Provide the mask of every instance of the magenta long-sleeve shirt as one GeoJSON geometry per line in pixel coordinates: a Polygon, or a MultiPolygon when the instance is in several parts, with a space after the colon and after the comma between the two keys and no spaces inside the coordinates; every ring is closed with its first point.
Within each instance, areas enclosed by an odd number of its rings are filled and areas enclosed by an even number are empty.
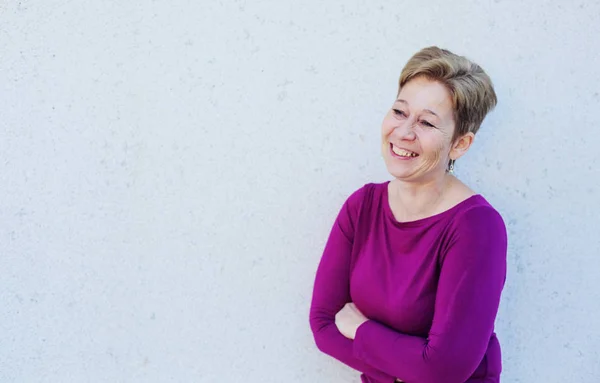
{"type": "Polygon", "coordinates": [[[388,182],[368,184],[353,193],[343,205],[330,234],[316,274],[309,321],[317,345],[320,350],[362,373],[362,381],[366,383],[382,382],[393,383],[397,377],[406,383],[496,383],[500,382],[501,362],[500,345],[493,330],[506,274],[507,235],[504,223],[498,212],[480,195],[474,195],[441,214],[409,222],[398,222],[394,217],[388,201],[388,182]],[[359,327],[354,340],[346,339],[335,326],[335,315],[348,302],[353,302],[369,320],[359,327]]]}

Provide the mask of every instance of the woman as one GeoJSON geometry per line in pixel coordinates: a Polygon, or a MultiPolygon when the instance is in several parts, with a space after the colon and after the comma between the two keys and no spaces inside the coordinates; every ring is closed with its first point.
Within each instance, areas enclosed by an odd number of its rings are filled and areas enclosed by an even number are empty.
{"type": "Polygon", "coordinates": [[[496,383],[500,381],[501,365],[500,346],[493,329],[506,274],[507,237],[504,222],[499,214],[481,195],[477,194],[453,175],[455,161],[467,152],[484,118],[497,102],[491,80],[479,66],[446,50],[431,46],[415,54],[401,72],[398,95],[382,124],[382,151],[386,166],[394,180],[382,183],[365,185],[350,195],[343,205],[330,234],[317,271],[310,313],[310,323],[317,346],[321,351],[362,372],[362,382],[453,383],[477,382],[496,383]]]}

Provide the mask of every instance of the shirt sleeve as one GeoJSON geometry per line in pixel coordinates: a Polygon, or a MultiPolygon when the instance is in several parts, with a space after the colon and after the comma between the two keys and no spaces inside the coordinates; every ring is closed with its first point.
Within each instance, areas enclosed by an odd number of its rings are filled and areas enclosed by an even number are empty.
{"type": "Polygon", "coordinates": [[[309,321],[316,345],[323,352],[374,379],[378,382],[389,383],[396,381],[394,377],[379,370],[353,355],[353,342],[340,333],[335,323],[335,316],[343,307],[347,303],[351,301],[349,284],[350,262],[354,237],[354,229],[358,213],[358,209],[364,194],[364,187],[352,194],[343,205],[335,221],[327,241],[315,278],[309,321]]]}
{"type": "Polygon", "coordinates": [[[400,333],[371,319],[358,328],[353,345],[354,357],[406,382],[431,383],[463,383],[472,375],[484,357],[492,334],[506,275],[507,238],[505,225],[499,214],[489,206],[471,208],[455,221],[455,231],[440,261],[441,265],[433,322],[427,338],[412,336],[400,333]]]}

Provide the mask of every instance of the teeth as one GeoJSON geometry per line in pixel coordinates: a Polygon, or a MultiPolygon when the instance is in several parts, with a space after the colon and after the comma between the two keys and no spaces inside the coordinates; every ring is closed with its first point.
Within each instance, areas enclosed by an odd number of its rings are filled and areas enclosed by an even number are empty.
{"type": "Polygon", "coordinates": [[[400,149],[393,145],[392,144],[392,149],[394,153],[400,156],[407,157],[416,157],[417,154],[412,152],[407,151],[400,149]]]}

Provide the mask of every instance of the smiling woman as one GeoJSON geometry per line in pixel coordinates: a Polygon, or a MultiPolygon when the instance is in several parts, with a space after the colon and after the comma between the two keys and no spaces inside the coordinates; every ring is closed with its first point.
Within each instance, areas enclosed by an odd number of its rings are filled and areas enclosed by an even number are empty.
{"type": "Polygon", "coordinates": [[[488,202],[453,175],[454,162],[468,151],[484,118],[497,102],[491,80],[479,66],[465,58],[436,47],[429,47],[415,54],[402,71],[398,93],[382,124],[382,155],[393,181],[366,184],[351,194],[342,207],[331,231],[317,271],[310,313],[310,323],[317,346],[321,351],[362,372],[362,382],[458,383],[500,382],[501,364],[500,346],[494,331],[494,324],[506,275],[507,236],[503,219],[488,202]]]}
{"type": "MultiPolygon", "coordinates": [[[[444,173],[439,169],[446,166],[444,152],[448,152],[454,128],[454,121],[450,96],[449,92],[446,87],[438,82],[430,80],[425,77],[417,77],[403,86],[395,103],[384,119],[382,126],[383,154],[388,170],[394,177],[406,180],[416,180],[420,178],[431,178],[444,173]]],[[[472,133],[462,137],[459,148],[469,144],[472,133]]],[[[465,151],[456,151],[450,154],[450,159],[456,160],[465,151]]]]}

